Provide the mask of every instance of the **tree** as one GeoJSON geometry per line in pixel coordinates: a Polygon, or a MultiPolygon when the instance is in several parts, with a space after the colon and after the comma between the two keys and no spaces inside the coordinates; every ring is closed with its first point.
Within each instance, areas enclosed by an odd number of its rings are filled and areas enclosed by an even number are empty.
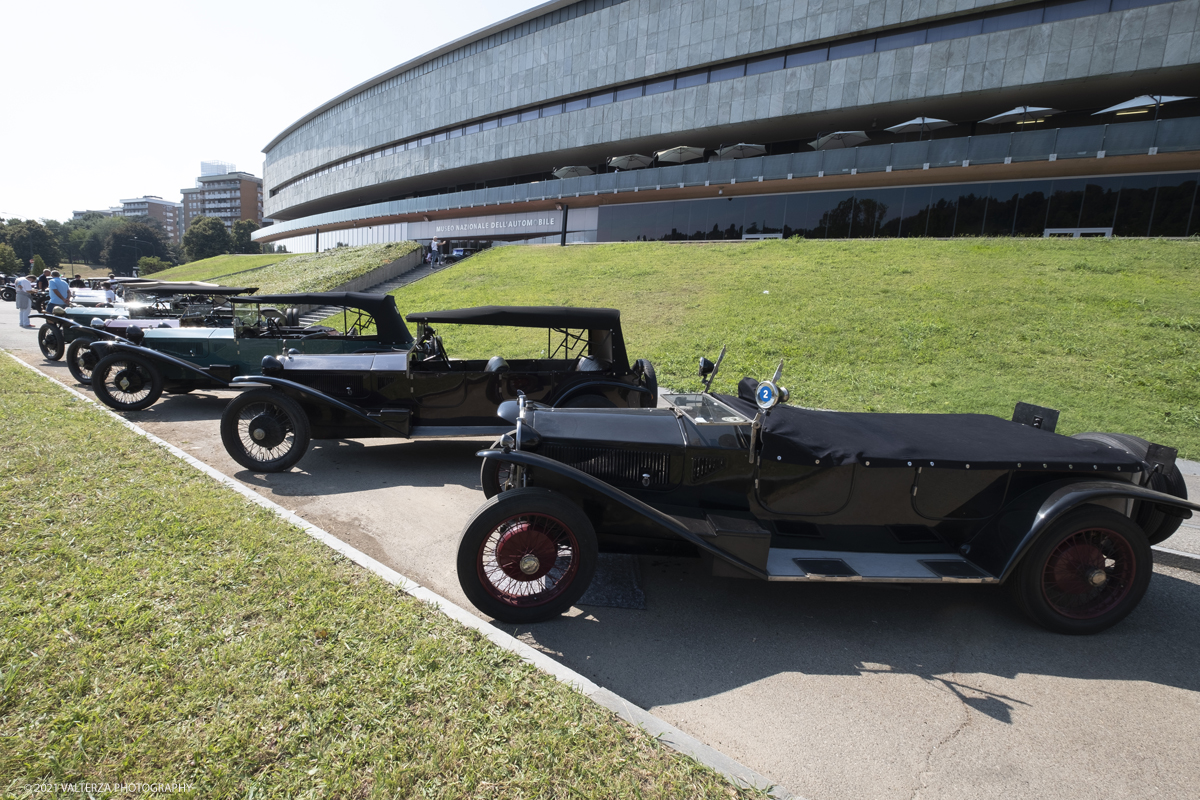
{"type": "Polygon", "coordinates": [[[34,220],[9,220],[2,230],[3,240],[12,247],[19,258],[26,262],[35,256],[41,256],[44,262],[53,269],[60,265],[60,255],[56,240],[47,228],[34,220]]]}
{"type": "Polygon", "coordinates": [[[138,275],[142,277],[168,269],[172,266],[170,263],[159,258],[146,256],[139,259],[137,265],[138,275]]]}
{"type": "Polygon", "coordinates": [[[193,219],[183,238],[184,249],[191,260],[199,260],[232,252],[232,238],[221,220],[211,217],[202,216],[193,219]]]}
{"type": "Polygon", "coordinates": [[[169,256],[168,244],[159,228],[141,222],[122,220],[123,224],[111,232],[105,242],[101,261],[112,271],[122,275],[131,275],[138,259],[144,255],[153,256],[169,256]]]}
{"type": "Polygon", "coordinates": [[[47,265],[40,254],[34,256],[31,272],[32,273],[39,276],[47,269],[47,265]]]}
{"type": "Polygon", "coordinates": [[[261,252],[260,244],[251,240],[251,234],[261,227],[252,220],[243,219],[234,222],[232,228],[233,252],[241,254],[257,254],[261,252]]]}
{"type": "Polygon", "coordinates": [[[28,270],[23,266],[21,261],[16,255],[12,247],[5,243],[0,243],[0,273],[7,275],[24,275],[28,274],[28,270]]]}

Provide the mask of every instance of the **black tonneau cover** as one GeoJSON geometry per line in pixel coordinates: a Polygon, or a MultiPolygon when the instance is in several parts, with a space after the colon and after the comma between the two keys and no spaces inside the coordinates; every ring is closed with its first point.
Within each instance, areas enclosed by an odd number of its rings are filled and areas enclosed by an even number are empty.
{"type": "Polygon", "coordinates": [[[251,294],[257,291],[257,287],[232,287],[200,282],[145,281],[136,283],[126,282],[122,285],[128,291],[142,294],[165,295],[185,294],[194,295],[229,296],[244,294],[251,294]]]}
{"type": "Polygon", "coordinates": [[[405,318],[410,322],[436,322],[450,324],[482,325],[571,329],[620,329],[620,313],[617,309],[532,306],[519,307],[509,306],[484,306],[450,310],[411,313],[405,318]]]}
{"type": "MultiPolygon", "coordinates": [[[[858,464],[873,467],[904,467],[994,469],[1045,469],[1080,472],[1125,471],[1141,466],[1141,461],[1125,451],[1091,441],[1070,438],[989,415],[975,414],[904,414],[837,412],[777,406],[764,418],[762,434],[762,461],[827,466],[858,464]]],[[[758,411],[755,403],[723,394],[718,399],[752,418],[758,411]]]]}
{"type": "Polygon", "coordinates": [[[237,303],[271,305],[281,308],[292,306],[337,306],[360,310],[369,314],[374,320],[380,341],[400,345],[412,345],[413,339],[396,307],[394,297],[386,294],[353,292],[326,292],[270,295],[258,295],[250,297],[231,297],[230,302],[237,303]]]}

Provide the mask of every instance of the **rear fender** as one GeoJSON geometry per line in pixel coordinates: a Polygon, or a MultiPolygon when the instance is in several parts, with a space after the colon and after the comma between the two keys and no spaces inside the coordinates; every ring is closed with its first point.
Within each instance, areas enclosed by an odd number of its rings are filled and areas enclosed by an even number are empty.
{"type": "Polygon", "coordinates": [[[674,518],[590,475],[560,462],[532,453],[521,451],[486,450],[476,453],[481,457],[505,461],[552,472],[579,485],[591,494],[621,505],[694,545],[699,549],[735,566],[749,574],[764,580],[769,577],[767,572],[717,547],[688,529],[674,518]]]}
{"type": "Polygon", "coordinates": [[[260,375],[239,376],[232,379],[231,386],[239,387],[249,384],[266,384],[291,396],[317,406],[336,409],[356,419],[385,431],[390,435],[397,435],[397,430],[379,419],[371,417],[359,408],[305,385],[279,377],[260,375]]]}
{"type": "Polygon", "coordinates": [[[1174,496],[1130,483],[1106,480],[1078,481],[1063,480],[1050,483],[1022,495],[1002,511],[994,521],[971,542],[970,559],[1003,579],[1007,579],[1021,559],[1044,533],[1067,513],[1083,505],[1102,500],[1138,500],[1155,503],[1172,514],[1187,519],[1196,511],[1200,511],[1200,505],[1174,496]]]}
{"type": "Polygon", "coordinates": [[[136,345],[123,339],[113,339],[115,340],[94,342],[88,346],[96,356],[98,360],[116,352],[121,352],[139,356],[157,365],[168,365],[176,367],[205,380],[214,382],[224,386],[230,386],[229,382],[213,375],[192,363],[149,348],[136,345]]]}

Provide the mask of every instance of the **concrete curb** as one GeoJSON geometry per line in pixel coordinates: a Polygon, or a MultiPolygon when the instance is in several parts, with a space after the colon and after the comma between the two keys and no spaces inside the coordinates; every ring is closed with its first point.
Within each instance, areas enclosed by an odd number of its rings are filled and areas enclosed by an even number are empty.
{"type": "Polygon", "coordinates": [[[1189,553],[1156,545],[1152,547],[1154,563],[1200,573],[1200,555],[1189,553]]]}
{"type": "Polygon", "coordinates": [[[517,639],[501,631],[448,600],[415,582],[279,505],[117,414],[108,408],[28,364],[7,351],[2,351],[12,360],[110,416],[128,429],[152,442],[255,504],[272,511],[310,536],[418,600],[431,604],[446,616],[479,633],[486,639],[554,677],[631,724],[641,728],[664,744],[722,774],[735,783],[761,790],[780,800],[801,799],[773,781],[712,748],[517,639]]]}

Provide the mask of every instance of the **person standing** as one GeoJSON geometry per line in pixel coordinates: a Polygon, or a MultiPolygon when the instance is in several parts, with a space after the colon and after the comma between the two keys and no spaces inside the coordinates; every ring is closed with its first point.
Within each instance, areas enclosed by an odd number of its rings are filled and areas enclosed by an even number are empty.
{"type": "Polygon", "coordinates": [[[439,256],[439,239],[433,238],[431,243],[432,261],[432,265],[436,266],[440,263],[439,256]]]}
{"type": "Polygon", "coordinates": [[[35,285],[35,277],[31,274],[16,279],[15,284],[16,295],[15,300],[16,306],[19,311],[20,327],[25,328],[35,327],[30,324],[30,312],[32,305],[32,295],[35,285]]]}
{"type": "Polygon", "coordinates": [[[47,268],[43,270],[42,274],[37,279],[37,286],[39,291],[47,291],[50,278],[51,278],[51,270],[47,268]]]}
{"type": "Polygon", "coordinates": [[[48,313],[52,313],[56,307],[68,307],[70,300],[70,288],[68,282],[61,277],[59,271],[52,271],[48,284],[49,298],[46,305],[46,309],[48,313]]]}

